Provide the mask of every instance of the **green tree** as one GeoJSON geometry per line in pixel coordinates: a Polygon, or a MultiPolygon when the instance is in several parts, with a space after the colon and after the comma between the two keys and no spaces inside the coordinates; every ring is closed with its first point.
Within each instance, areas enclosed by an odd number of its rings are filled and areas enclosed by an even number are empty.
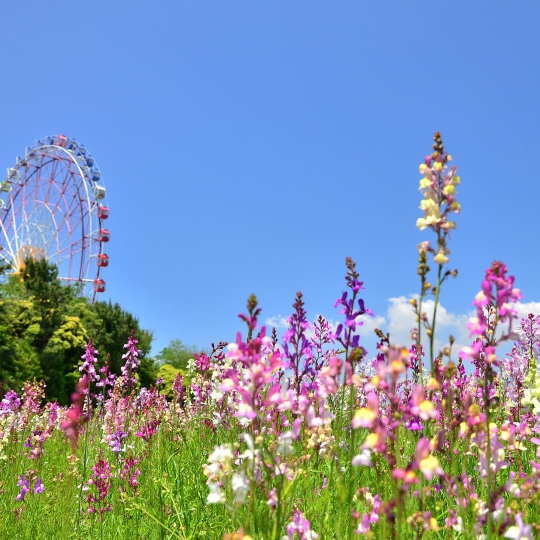
{"type": "Polygon", "coordinates": [[[78,319],[69,320],[69,304],[76,296],[76,290],[68,285],[64,285],[57,279],[58,273],[57,268],[44,260],[27,259],[18,275],[11,276],[2,291],[6,309],[6,321],[15,340],[15,351],[12,368],[2,380],[19,391],[25,380],[36,378],[44,380],[47,386],[47,398],[59,400],[63,404],[67,403],[71,389],[65,388],[65,377],[79,361],[81,351],[75,346],[84,340],[85,332],[78,319]],[[76,325],[77,339],[71,339],[72,347],[58,347],[59,336],[66,327],[76,325]]]}
{"type": "Polygon", "coordinates": [[[156,356],[156,361],[160,364],[169,364],[177,369],[186,370],[188,362],[192,358],[197,351],[194,347],[185,345],[180,339],[175,339],[170,342],[168,346],[161,350],[156,356]]]}
{"type": "Polygon", "coordinates": [[[62,324],[67,311],[70,300],[74,299],[77,291],[71,286],[62,284],[58,279],[58,270],[56,266],[52,265],[45,260],[36,260],[27,258],[21,271],[20,279],[24,285],[25,298],[33,300],[34,311],[38,316],[39,331],[35,335],[35,345],[44,349],[52,335],[62,324]]]}
{"type": "Polygon", "coordinates": [[[166,396],[168,400],[173,399],[174,395],[172,388],[173,383],[176,376],[178,373],[184,377],[185,375],[184,371],[176,368],[169,364],[164,364],[160,366],[157,373],[158,377],[163,379],[163,381],[160,392],[161,394],[166,396]]]}
{"type": "Polygon", "coordinates": [[[4,391],[9,389],[20,390],[26,380],[43,379],[47,385],[46,391],[47,399],[55,399],[64,404],[69,403],[69,397],[80,375],[78,370],[86,341],[91,337],[100,353],[99,360],[102,365],[109,352],[111,371],[119,375],[123,364],[124,345],[132,328],[141,348],[139,375],[140,382],[144,387],[153,384],[157,376],[157,367],[148,354],[151,347],[152,333],[140,328],[137,318],[117,304],[101,302],[91,304],[88,298],[81,295],[76,287],[59,282],[57,268],[44,260],[35,261],[28,258],[19,275],[14,275],[0,285],[0,380],[4,391]]]}

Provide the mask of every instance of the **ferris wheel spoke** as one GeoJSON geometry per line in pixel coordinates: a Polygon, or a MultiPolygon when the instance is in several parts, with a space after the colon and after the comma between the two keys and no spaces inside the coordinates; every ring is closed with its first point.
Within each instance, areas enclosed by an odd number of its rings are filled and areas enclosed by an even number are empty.
{"type": "Polygon", "coordinates": [[[0,255],[12,268],[15,263],[16,259],[15,252],[12,245],[8,234],[5,228],[3,221],[0,222],[0,227],[2,231],[3,238],[2,247],[3,248],[0,252],[0,255]],[[6,252],[9,254],[10,260],[6,257],[6,252]]]}

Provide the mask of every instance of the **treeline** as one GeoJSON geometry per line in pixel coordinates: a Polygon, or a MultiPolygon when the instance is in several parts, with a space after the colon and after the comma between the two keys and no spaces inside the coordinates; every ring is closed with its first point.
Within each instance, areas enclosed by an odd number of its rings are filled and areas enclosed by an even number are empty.
{"type": "Polygon", "coordinates": [[[36,379],[46,381],[46,398],[66,405],[81,374],[78,370],[85,345],[91,337],[99,354],[99,366],[103,365],[108,355],[110,369],[113,373],[120,374],[125,344],[132,328],[139,343],[141,365],[139,369],[140,384],[147,387],[156,381],[158,366],[148,355],[151,348],[152,332],[140,328],[138,319],[116,303],[106,302],[91,303],[88,298],[81,296],[75,286],[62,284],[57,278],[57,268],[46,261],[27,259],[20,274],[11,276],[0,284],[0,378],[2,394],[11,389],[19,392],[26,381],[36,379]]]}

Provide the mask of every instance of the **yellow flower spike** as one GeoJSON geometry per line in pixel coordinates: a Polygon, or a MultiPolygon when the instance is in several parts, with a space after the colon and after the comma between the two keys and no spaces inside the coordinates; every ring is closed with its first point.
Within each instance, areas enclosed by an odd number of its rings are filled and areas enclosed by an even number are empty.
{"type": "Polygon", "coordinates": [[[435,254],[434,261],[438,264],[444,264],[448,262],[449,262],[449,258],[442,252],[438,252],[436,256],[435,254]]]}
{"type": "Polygon", "coordinates": [[[424,218],[418,218],[416,223],[416,227],[420,229],[420,230],[424,230],[427,226],[426,219],[424,218]]]}
{"type": "Polygon", "coordinates": [[[443,193],[446,195],[450,195],[454,194],[456,190],[455,189],[454,185],[450,184],[448,185],[446,185],[443,189],[443,193]]]}
{"type": "Polygon", "coordinates": [[[438,207],[437,202],[430,198],[429,198],[421,200],[419,208],[421,209],[430,212],[434,212],[436,208],[438,211],[438,207]]]}
{"type": "Polygon", "coordinates": [[[443,167],[442,163],[438,162],[436,162],[433,167],[434,170],[438,172],[442,171],[443,167]]]}
{"type": "Polygon", "coordinates": [[[431,454],[427,457],[421,460],[419,464],[419,468],[429,482],[436,474],[443,474],[443,472],[439,461],[437,457],[431,454]]]}
{"type": "Polygon", "coordinates": [[[459,185],[461,180],[460,178],[461,177],[456,175],[452,177],[452,181],[453,185],[459,185]]]}
{"type": "Polygon", "coordinates": [[[419,189],[422,189],[429,188],[432,186],[432,182],[429,178],[425,177],[421,179],[419,183],[419,189]]]}
{"type": "Polygon", "coordinates": [[[469,407],[469,411],[468,412],[470,416],[476,416],[480,414],[481,410],[479,405],[475,403],[474,403],[469,407]]]}
{"type": "Polygon", "coordinates": [[[379,437],[377,433],[370,433],[366,438],[362,446],[365,448],[373,448],[376,446],[379,441],[379,437]]]}
{"type": "Polygon", "coordinates": [[[436,414],[436,410],[432,402],[427,400],[426,400],[422,402],[418,405],[419,415],[423,420],[427,420],[428,418],[432,418],[437,415],[436,414]]]}
{"type": "Polygon", "coordinates": [[[415,472],[413,471],[407,471],[404,479],[406,483],[415,483],[416,479],[417,481],[417,476],[415,472]]]}
{"type": "Polygon", "coordinates": [[[377,417],[377,413],[369,408],[362,408],[356,411],[351,424],[354,430],[359,427],[370,428],[377,417]]]}
{"type": "Polygon", "coordinates": [[[392,374],[396,376],[400,374],[401,373],[405,372],[406,369],[404,363],[400,360],[395,360],[393,361],[392,361],[389,367],[392,374]]]}
{"type": "Polygon", "coordinates": [[[426,174],[426,170],[428,169],[427,165],[424,163],[423,163],[419,165],[419,170],[420,174],[426,174]]]}
{"type": "Polygon", "coordinates": [[[428,383],[426,388],[431,391],[439,390],[440,386],[436,379],[432,377],[431,377],[428,383]]]}

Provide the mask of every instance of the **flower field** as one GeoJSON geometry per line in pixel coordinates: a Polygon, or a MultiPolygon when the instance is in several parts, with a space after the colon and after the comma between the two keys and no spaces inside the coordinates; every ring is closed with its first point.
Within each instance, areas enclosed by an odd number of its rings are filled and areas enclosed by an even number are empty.
{"type": "Polygon", "coordinates": [[[416,227],[432,236],[418,246],[419,295],[410,303],[418,321],[409,343],[393,343],[392,336],[376,330],[379,342],[375,356],[369,358],[359,339],[362,321],[373,315],[362,299],[363,284],[354,260],[347,258],[344,290],[335,303],[342,321],[335,329],[321,316],[309,323],[301,292],[297,294],[284,336],[258,325],[261,311],[253,294],[240,318],[244,327],[234,343],[213,343],[211,352],[196,354],[184,376],[177,374],[167,399],[162,379],[149,388],[141,387],[138,376],[139,352],[136,333],[127,336],[121,373],[114,375],[109,369],[105,351],[97,351],[90,340],[81,358],[80,379],[68,407],[44,400],[44,383],[28,381],[22,392],[5,391],[0,404],[0,538],[84,538],[266,540],[506,538],[520,540],[540,537],[540,382],[536,365],[540,346],[540,317],[532,314],[520,320],[513,305],[522,297],[504,263],[496,260],[479,279],[479,291],[473,301],[477,316],[470,322],[471,344],[460,351],[452,351],[453,338],[439,337],[450,344],[441,351],[435,350],[437,308],[444,283],[458,274],[450,265],[450,233],[456,228],[451,216],[461,211],[456,192],[461,179],[437,132],[431,152],[420,165],[421,214],[416,227]],[[502,342],[515,342],[511,353],[503,357],[496,353],[502,342]],[[429,317],[422,308],[427,298],[434,298],[435,308],[429,317]]]}

